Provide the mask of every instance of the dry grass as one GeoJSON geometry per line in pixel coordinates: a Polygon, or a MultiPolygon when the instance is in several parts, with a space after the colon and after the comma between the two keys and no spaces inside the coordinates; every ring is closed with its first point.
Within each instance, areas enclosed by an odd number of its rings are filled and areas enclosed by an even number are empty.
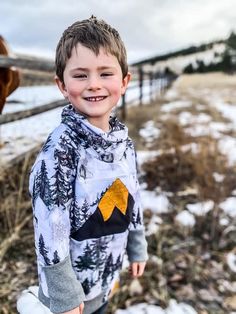
{"type": "Polygon", "coordinates": [[[127,118],[125,122],[125,123],[128,127],[129,131],[129,136],[131,137],[135,144],[136,150],[145,150],[148,148],[145,146],[145,142],[142,139],[139,134],[139,131],[143,126],[146,122],[151,120],[155,121],[158,127],[161,120],[161,104],[165,102],[161,100],[158,101],[156,101],[151,104],[140,106],[134,106],[127,109],[127,118]]]}
{"type": "MultiPolygon", "coordinates": [[[[224,122],[227,126],[228,121],[216,109],[211,101],[213,96],[221,96],[224,102],[235,104],[234,91],[235,77],[229,77],[222,74],[212,74],[208,75],[184,76],[173,86],[178,92],[176,96],[156,104],[157,108],[149,107],[150,111],[145,110],[139,113],[140,108],[135,108],[128,122],[134,124],[138,115],[138,126],[142,125],[149,120],[154,120],[161,133],[157,140],[154,140],[150,149],[158,150],[161,154],[143,165],[144,175],[143,179],[147,184],[148,190],[167,191],[171,202],[171,209],[169,213],[159,215],[163,222],[156,233],[148,237],[150,259],[145,274],[139,281],[143,289],[141,293],[134,294],[132,290],[133,281],[127,273],[123,274],[121,283],[122,289],[114,298],[109,310],[109,314],[114,312],[117,307],[124,308],[132,304],[143,302],[160,305],[165,308],[171,298],[191,304],[199,313],[216,314],[225,314],[235,310],[233,299],[236,296],[231,284],[236,280],[235,273],[229,270],[225,257],[230,252],[235,250],[236,241],[235,220],[225,214],[219,207],[219,203],[231,195],[232,191],[236,189],[235,176],[236,178],[236,168],[229,166],[227,158],[219,150],[217,140],[209,135],[205,136],[192,137],[186,132],[185,128],[178,123],[178,115],[183,111],[187,111],[194,115],[203,112],[211,116],[213,122],[224,122]],[[181,226],[175,219],[177,214],[185,209],[187,204],[206,201],[210,199],[214,201],[214,208],[205,215],[196,217],[196,225],[192,228],[181,226]],[[166,102],[185,99],[191,101],[192,106],[182,109],[175,109],[168,113],[169,118],[162,120],[161,105],[166,102]],[[218,183],[212,173],[217,173],[224,176],[223,181],[218,183]],[[230,221],[229,225],[225,226],[220,223],[221,218],[227,217],[230,221]],[[194,144],[197,150],[192,150],[190,144],[194,144]],[[191,193],[181,193],[189,190],[191,193]],[[197,107],[201,103],[201,110],[197,107]]],[[[145,143],[140,137],[137,130],[133,127],[135,138],[138,147],[145,148],[145,143]]],[[[151,211],[145,210],[145,220],[147,224],[153,214],[151,211]]],[[[233,130],[227,133],[233,135],[233,130]]]]}
{"type": "Polygon", "coordinates": [[[22,290],[31,285],[36,283],[36,266],[35,261],[31,204],[28,191],[28,179],[30,168],[35,157],[35,153],[17,159],[11,166],[2,170],[0,178],[0,237],[1,241],[0,248],[0,274],[0,300],[1,309],[0,313],[8,314],[12,313],[16,313],[16,298],[22,290]]]}
{"type": "Polygon", "coordinates": [[[199,74],[185,75],[181,75],[181,76],[178,80],[175,85],[179,90],[185,90],[191,88],[204,90],[209,88],[210,89],[214,89],[218,88],[222,89],[226,88],[230,88],[234,89],[236,84],[236,75],[230,75],[219,72],[215,72],[213,73],[199,74]]]}
{"type": "Polygon", "coordinates": [[[148,185],[148,189],[152,190],[159,187],[164,191],[177,192],[185,189],[189,187],[197,190],[199,200],[204,200],[211,199],[218,203],[226,198],[236,186],[234,178],[236,174],[234,167],[229,167],[226,157],[219,152],[217,140],[209,136],[193,138],[185,133],[183,128],[174,120],[167,120],[160,136],[156,143],[156,147],[164,152],[151,161],[145,163],[142,167],[145,173],[144,180],[148,185]],[[220,184],[216,182],[213,175],[215,173],[225,175],[224,181],[220,184]],[[197,144],[197,152],[193,152],[190,146],[183,146],[191,143],[197,144]]]}

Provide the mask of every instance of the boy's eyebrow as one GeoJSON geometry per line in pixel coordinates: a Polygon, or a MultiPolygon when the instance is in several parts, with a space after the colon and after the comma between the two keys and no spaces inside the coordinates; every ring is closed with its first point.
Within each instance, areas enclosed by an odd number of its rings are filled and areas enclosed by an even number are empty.
{"type": "MultiPolygon", "coordinates": [[[[80,67],[76,67],[78,68],[71,69],[71,71],[77,71],[75,70],[83,71],[87,72],[91,70],[88,68],[80,67]]],[[[116,67],[110,66],[103,66],[96,68],[99,70],[116,69],[116,67]]]]}

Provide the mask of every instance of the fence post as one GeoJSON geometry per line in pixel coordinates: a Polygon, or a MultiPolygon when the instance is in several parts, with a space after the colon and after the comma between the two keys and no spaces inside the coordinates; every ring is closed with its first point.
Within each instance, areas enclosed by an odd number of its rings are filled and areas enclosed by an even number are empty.
{"type": "Polygon", "coordinates": [[[165,84],[164,77],[162,73],[161,72],[159,76],[160,82],[160,95],[164,95],[163,94],[165,91],[165,84]]]}
{"type": "Polygon", "coordinates": [[[154,97],[155,101],[160,95],[160,92],[161,88],[160,81],[158,77],[158,72],[157,72],[153,73],[153,75],[155,87],[154,91],[155,89],[154,97]]]}
{"type": "Polygon", "coordinates": [[[149,75],[149,93],[150,103],[154,102],[153,101],[153,74],[150,70],[149,75]]]}
{"type": "Polygon", "coordinates": [[[141,66],[139,69],[139,88],[140,92],[139,97],[139,105],[142,105],[143,103],[143,70],[141,66]]]}

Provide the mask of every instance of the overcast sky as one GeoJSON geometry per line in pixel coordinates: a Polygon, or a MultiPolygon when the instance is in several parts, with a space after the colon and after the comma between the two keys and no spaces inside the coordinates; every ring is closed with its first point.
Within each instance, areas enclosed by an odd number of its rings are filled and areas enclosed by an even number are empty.
{"type": "Polygon", "coordinates": [[[105,20],[118,30],[127,47],[128,59],[131,62],[183,48],[193,44],[197,45],[206,42],[227,37],[232,30],[236,30],[236,0],[112,0],[9,0],[0,0],[0,33],[7,41],[13,52],[20,52],[34,55],[54,57],[55,47],[64,29],[77,20],[87,18],[92,14],[105,20]]]}

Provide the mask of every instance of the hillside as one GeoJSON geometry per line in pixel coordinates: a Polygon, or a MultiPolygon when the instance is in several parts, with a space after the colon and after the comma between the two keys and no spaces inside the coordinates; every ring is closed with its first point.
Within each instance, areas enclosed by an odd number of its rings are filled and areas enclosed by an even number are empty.
{"type": "Polygon", "coordinates": [[[236,57],[236,34],[231,33],[229,37],[224,40],[220,40],[197,46],[191,46],[187,48],[159,56],[155,56],[151,58],[145,59],[138,62],[132,64],[133,67],[143,67],[144,71],[163,72],[169,71],[173,72],[177,74],[188,73],[200,73],[216,71],[223,71],[230,72],[235,71],[236,57]]]}

